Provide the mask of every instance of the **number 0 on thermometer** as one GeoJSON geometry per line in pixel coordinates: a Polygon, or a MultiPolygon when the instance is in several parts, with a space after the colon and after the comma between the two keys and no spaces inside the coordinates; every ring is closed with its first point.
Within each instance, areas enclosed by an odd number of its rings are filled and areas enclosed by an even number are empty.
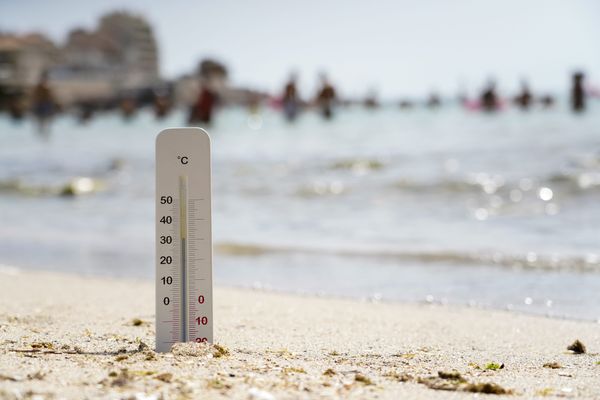
{"type": "Polygon", "coordinates": [[[169,351],[175,342],[213,342],[212,260],[211,215],[211,179],[210,138],[204,130],[197,128],[174,128],[162,131],[156,139],[156,351],[161,352],[169,351]]]}

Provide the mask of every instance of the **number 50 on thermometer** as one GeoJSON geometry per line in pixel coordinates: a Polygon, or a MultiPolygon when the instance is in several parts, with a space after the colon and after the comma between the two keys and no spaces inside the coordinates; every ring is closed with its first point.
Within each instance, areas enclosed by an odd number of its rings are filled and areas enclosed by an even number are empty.
{"type": "Polygon", "coordinates": [[[210,138],[204,130],[197,128],[174,128],[163,130],[156,139],[156,352],[168,352],[174,343],[191,341],[202,342],[213,342],[212,260],[211,215],[211,179],[210,138]]]}

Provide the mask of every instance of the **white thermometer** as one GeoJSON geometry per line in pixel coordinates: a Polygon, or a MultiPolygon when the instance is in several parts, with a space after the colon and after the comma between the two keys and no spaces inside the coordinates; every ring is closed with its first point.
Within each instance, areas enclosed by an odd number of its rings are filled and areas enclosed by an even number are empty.
{"type": "Polygon", "coordinates": [[[156,139],[156,352],[167,352],[175,342],[213,342],[212,244],[211,229],[211,179],[210,138],[204,130],[197,128],[174,128],[163,130],[156,139]]]}

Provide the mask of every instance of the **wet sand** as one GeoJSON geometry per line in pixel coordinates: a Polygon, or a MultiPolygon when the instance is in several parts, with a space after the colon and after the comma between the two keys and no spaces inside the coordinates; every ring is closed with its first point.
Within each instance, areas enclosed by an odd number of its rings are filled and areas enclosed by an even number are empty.
{"type": "Polygon", "coordinates": [[[0,271],[0,398],[188,398],[294,399],[299,398],[355,398],[402,399],[472,398],[477,391],[511,393],[489,397],[599,398],[600,389],[600,325],[596,323],[559,320],[504,312],[443,306],[371,303],[348,300],[316,298],[218,287],[215,292],[215,337],[220,346],[180,346],[175,353],[154,354],[154,291],[152,282],[78,277],[44,272],[25,272],[5,267],[0,271]],[[565,348],[578,338],[588,347],[586,354],[575,354],[565,348]]]}

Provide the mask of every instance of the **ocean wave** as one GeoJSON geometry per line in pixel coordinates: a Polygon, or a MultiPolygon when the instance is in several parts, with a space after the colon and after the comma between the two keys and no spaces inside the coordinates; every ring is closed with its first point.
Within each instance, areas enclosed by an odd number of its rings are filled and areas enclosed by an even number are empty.
{"type": "Polygon", "coordinates": [[[101,191],[105,189],[106,185],[102,180],[86,177],[75,177],[64,183],[54,185],[46,184],[38,184],[17,179],[11,179],[0,182],[0,193],[23,195],[35,197],[52,196],[77,196],[101,191]]]}
{"type": "Polygon", "coordinates": [[[376,159],[360,158],[348,158],[346,159],[341,159],[337,161],[330,165],[330,169],[337,170],[350,170],[356,173],[366,172],[366,171],[383,169],[385,165],[382,161],[376,159]]]}
{"type": "Polygon", "coordinates": [[[600,189],[600,172],[587,171],[576,173],[557,173],[543,179],[522,178],[515,181],[508,182],[503,177],[485,174],[472,174],[460,179],[443,179],[432,181],[419,181],[408,179],[402,179],[394,181],[391,186],[399,190],[420,193],[432,192],[437,193],[447,192],[452,193],[481,193],[489,195],[499,193],[509,193],[513,190],[519,190],[523,192],[530,191],[534,193],[542,187],[550,186],[567,195],[577,195],[600,189]]]}
{"type": "Polygon", "coordinates": [[[473,192],[479,192],[483,189],[481,185],[464,180],[465,181],[457,180],[443,180],[431,182],[423,182],[407,179],[400,179],[391,184],[393,187],[404,191],[419,192],[452,192],[459,193],[464,192],[468,193],[473,192]]]}
{"type": "Polygon", "coordinates": [[[246,256],[256,257],[274,254],[285,254],[300,253],[326,256],[330,255],[344,257],[357,257],[395,261],[411,261],[426,264],[433,264],[448,263],[466,266],[473,265],[488,265],[512,268],[555,271],[564,270],[586,272],[600,272],[600,254],[590,253],[582,256],[562,255],[547,255],[531,252],[520,254],[510,254],[498,252],[467,252],[443,250],[437,251],[409,251],[386,249],[367,249],[361,250],[338,248],[328,248],[304,246],[283,246],[230,242],[220,242],[215,245],[215,251],[220,254],[230,256],[246,256]]]}
{"type": "Polygon", "coordinates": [[[548,180],[549,182],[557,184],[568,185],[571,191],[577,191],[596,190],[600,189],[600,172],[592,171],[584,171],[584,172],[573,174],[567,174],[563,173],[552,175],[548,180]]]}

